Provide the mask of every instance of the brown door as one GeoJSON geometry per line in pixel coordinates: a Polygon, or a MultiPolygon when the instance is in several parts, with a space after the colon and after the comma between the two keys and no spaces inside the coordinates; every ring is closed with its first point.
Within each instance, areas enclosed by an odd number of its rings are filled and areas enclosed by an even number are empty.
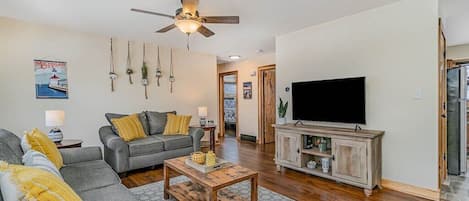
{"type": "Polygon", "coordinates": [[[275,79],[275,69],[262,70],[262,74],[263,80],[262,86],[263,90],[263,98],[262,102],[264,114],[263,115],[263,129],[264,143],[270,143],[275,142],[274,130],[272,126],[276,121],[276,110],[275,79]]]}

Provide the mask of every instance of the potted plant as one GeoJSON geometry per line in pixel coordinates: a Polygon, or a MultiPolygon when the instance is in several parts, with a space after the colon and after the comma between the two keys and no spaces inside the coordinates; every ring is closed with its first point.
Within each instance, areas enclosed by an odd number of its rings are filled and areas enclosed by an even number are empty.
{"type": "Polygon", "coordinates": [[[286,117],[285,119],[287,108],[288,110],[288,101],[284,103],[282,99],[280,97],[280,103],[278,107],[278,112],[279,116],[278,123],[281,124],[286,124],[286,117]]]}

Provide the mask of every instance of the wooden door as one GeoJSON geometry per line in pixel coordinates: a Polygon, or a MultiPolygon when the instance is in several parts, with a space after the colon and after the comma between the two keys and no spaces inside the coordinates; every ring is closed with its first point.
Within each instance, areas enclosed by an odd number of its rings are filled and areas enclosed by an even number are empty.
{"type": "Polygon", "coordinates": [[[276,123],[276,96],[275,89],[276,91],[275,82],[276,77],[275,72],[275,68],[270,68],[268,69],[260,70],[261,74],[261,91],[262,95],[261,96],[262,100],[261,104],[262,110],[261,108],[262,116],[261,123],[262,129],[261,129],[263,137],[263,143],[271,143],[275,142],[274,128],[271,125],[276,123]]]}
{"type": "Polygon", "coordinates": [[[441,26],[441,21],[440,19],[439,36],[439,62],[438,66],[439,76],[439,105],[438,114],[439,122],[438,120],[439,136],[438,138],[439,142],[439,186],[446,180],[447,176],[447,106],[447,74],[446,51],[446,40],[441,26]]]}
{"type": "Polygon", "coordinates": [[[366,142],[358,141],[336,139],[332,139],[332,149],[333,153],[332,170],[332,176],[356,182],[366,184],[367,182],[367,146],[366,142]]]}
{"type": "Polygon", "coordinates": [[[300,135],[292,134],[288,133],[278,132],[276,136],[277,136],[276,148],[277,158],[276,157],[277,163],[279,163],[292,165],[298,167],[300,167],[301,166],[300,161],[300,135]]]}

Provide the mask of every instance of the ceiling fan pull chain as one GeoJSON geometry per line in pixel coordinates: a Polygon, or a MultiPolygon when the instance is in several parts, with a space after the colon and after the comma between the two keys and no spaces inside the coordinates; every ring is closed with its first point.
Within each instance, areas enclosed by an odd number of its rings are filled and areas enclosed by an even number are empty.
{"type": "Polygon", "coordinates": [[[158,45],[157,48],[157,69],[156,73],[157,81],[157,85],[159,88],[160,84],[160,79],[162,76],[161,66],[160,57],[160,50],[158,45]]]}
{"type": "Polygon", "coordinates": [[[129,79],[129,83],[132,84],[133,84],[132,77],[130,76],[134,73],[132,69],[131,68],[131,64],[130,49],[130,41],[128,41],[128,45],[127,52],[128,53],[127,58],[127,65],[126,74],[128,75],[129,79]]]}
{"type": "Polygon", "coordinates": [[[169,78],[170,84],[170,93],[174,92],[173,91],[173,84],[175,81],[174,73],[173,58],[173,51],[171,48],[170,57],[170,74],[169,78]]]}
{"type": "Polygon", "coordinates": [[[109,77],[111,80],[111,92],[114,92],[114,80],[117,79],[117,73],[116,75],[114,66],[113,51],[113,41],[111,36],[110,43],[110,68],[109,77]]]}
{"type": "Polygon", "coordinates": [[[142,72],[142,85],[144,86],[145,94],[145,99],[148,99],[147,87],[148,83],[148,70],[145,60],[145,43],[143,43],[143,62],[141,70],[142,72]]]}

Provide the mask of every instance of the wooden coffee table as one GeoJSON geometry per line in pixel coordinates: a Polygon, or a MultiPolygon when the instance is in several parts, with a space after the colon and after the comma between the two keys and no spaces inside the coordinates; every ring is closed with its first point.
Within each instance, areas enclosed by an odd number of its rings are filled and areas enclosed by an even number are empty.
{"type": "Polygon", "coordinates": [[[223,188],[247,180],[251,180],[251,201],[258,201],[258,195],[257,185],[258,179],[258,173],[252,170],[233,164],[232,166],[220,169],[206,174],[199,171],[186,165],[185,160],[187,156],[177,158],[164,161],[164,198],[169,200],[169,195],[180,201],[187,200],[207,200],[211,201],[226,200],[245,200],[244,198],[223,188]],[[184,182],[173,185],[169,184],[170,176],[170,171],[174,171],[189,178],[191,181],[184,182]]]}

